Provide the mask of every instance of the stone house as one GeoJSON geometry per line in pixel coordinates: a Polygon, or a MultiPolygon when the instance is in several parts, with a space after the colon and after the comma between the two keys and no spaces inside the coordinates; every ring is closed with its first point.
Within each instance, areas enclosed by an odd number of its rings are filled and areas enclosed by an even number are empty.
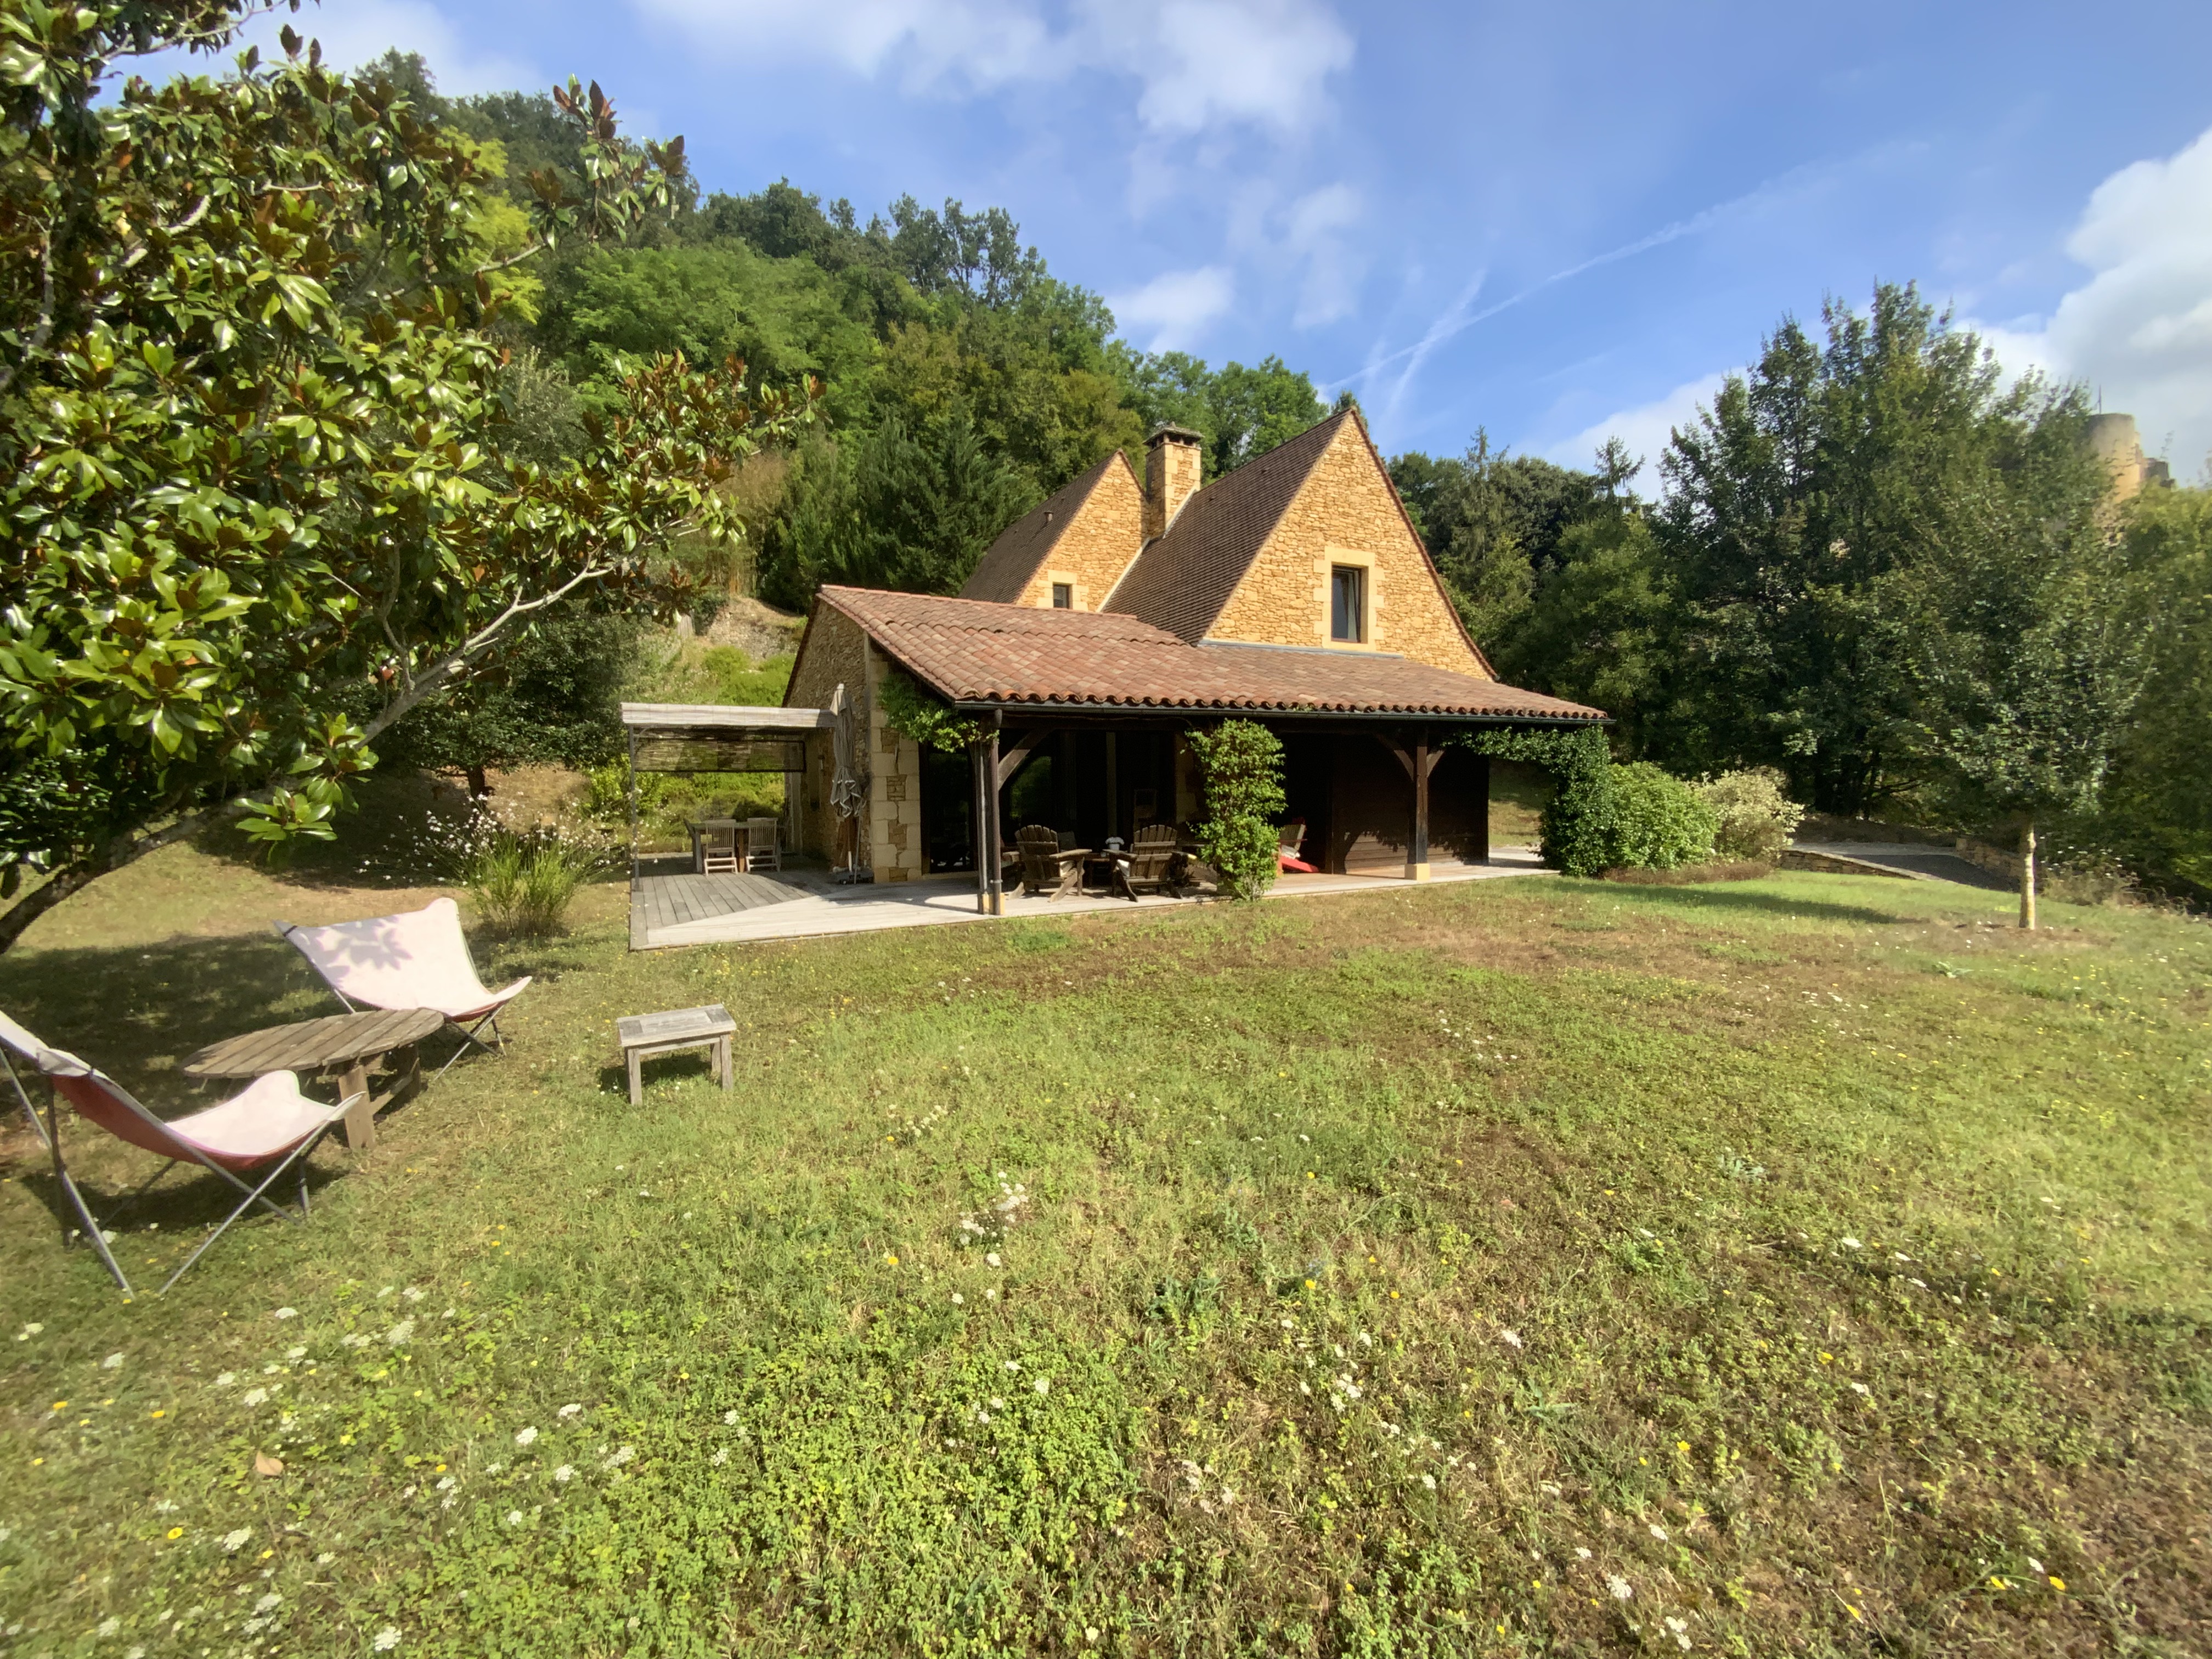
{"type": "Polygon", "coordinates": [[[881,883],[975,868],[1022,823],[1045,823],[1094,848],[1151,823],[1188,823],[1203,814],[1200,778],[1183,738],[1191,729],[1232,716],[1260,720],[1283,737],[1291,815],[1306,824],[1305,857],[1327,872],[1427,877],[1433,861],[1487,860],[1487,763],[1443,739],[1472,725],[1553,726],[1603,721],[1601,711],[1502,684],[1460,620],[1356,410],[1345,410],[1202,488],[1199,435],[1164,426],[1149,439],[1143,482],[1119,451],[1068,483],[998,537],[957,598],[827,586],[817,597],[790,683],[788,706],[825,708],[842,684],[865,735],[866,809],[848,826],[831,809],[830,745],[812,745],[796,814],[803,848],[841,863],[848,852],[881,883]],[[944,754],[900,734],[886,706],[885,681],[894,675],[987,731],[971,753],[944,754]]]}

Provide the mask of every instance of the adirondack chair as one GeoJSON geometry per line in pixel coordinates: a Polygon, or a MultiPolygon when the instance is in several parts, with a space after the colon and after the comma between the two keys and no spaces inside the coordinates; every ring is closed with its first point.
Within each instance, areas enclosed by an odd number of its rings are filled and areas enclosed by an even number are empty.
{"type": "Polygon", "coordinates": [[[1120,885],[1125,896],[1133,902],[1143,892],[1170,892],[1181,884],[1170,879],[1178,856],[1177,832],[1174,824],[1149,824],[1137,829],[1128,858],[1120,866],[1120,885]]]}
{"type": "Polygon", "coordinates": [[[1079,849],[1062,849],[1057,832],[1048,827],[1034,824],[1022,827],[1017,833],[1017,845],[1021,860],[1024,893],[1057,899],[1079,892],[1085,854],[1079,849]]]}
{"type": "Polygon", "coordinates": [[[1302,860],[1300,854],[1308,829],[1304,820],[1297,819],[1280,826],[1278,830],[1279,845],[1278,858],[1279,870],[1306,873],[1317,873],[1316,866],[1302,860]]]}
{"type": "Polygon", "coordinates": [[[284,1070],[263,1076],[222,1103],[167,1121],[156,1117],[116,1081],[70,1053],[50,1048],[12,1019],[0,1014],[0,1062],[52,1158],[57,1185],[82,1222],[83,1234],[126,1295],[133,1289],[108,1246],[103,1228],[65,1164],[54,1097],[67,1100],[80,1116],[118,1139],[169,1160],[124,1201],[132,1203],[179,1164],[193,1164],[213,1173],[245,1196],[162,1285],[165,1291],[237,1220],[257,1203],[290,1222],[306,1218],[308,1205],[305,1162],[315,1146],[343,1120],[358,1096],[328,1107],[301,1095],[295,1073],[284,1070]],[[268,1190],[289,1170],[297,1175],[299,1212],[296,1215],[267,1198],[268,1190]],[[51,1085],[46,1121],[41,1125],[17,1062],[51,1085]],[[267,1173],[252,1187],[240,1176],[265,1170],[267,1173]]]}

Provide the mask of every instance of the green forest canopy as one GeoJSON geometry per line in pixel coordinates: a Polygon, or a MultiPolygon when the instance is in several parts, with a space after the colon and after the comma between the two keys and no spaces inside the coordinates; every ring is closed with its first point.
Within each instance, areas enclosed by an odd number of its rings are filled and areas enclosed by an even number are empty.
{"type": "MultiPolygon", "coordinates": [[[[1608,445],[1587,471],[1496,450],[1480,432],[1463,456],[1397,455],[1389,467],[1470,629],[1509,681],[1604,706],[1619,718],[1616,748],[1686,774],[1771,764],[1815,807],[1998,830],[2026,815],[2066,818],[2060,837],[2192,892],[2212,878],[2212,831],[2189,779],[2203,776],[2212,687],[2203,597],[2210,538],[2201,491],[2166,491],[2115,513],[2081,441],[2088,408],[2078,387],[2001,380],[1982,343],[1905,287],[1882,286],[1864,313],[1830,304],[1819,337],[1784,318],[1759,357],[1655,459],[1608,445]],[[2063,622],[2072,665],[1998,684],[1959,665],[2005,661],[2011,635],[2057,641],[2063,618],[1987,604],[1969,614],[1950,577],[1971,562],[1974,592],[2101,593],[2097,615],[2063,622]],[[2069,787],[2045,798],[1988,780],[2051,775],[2053,753],[2080,760],[2069,787]],[[2143,685],[2197,715],[2142,730],[2131,714],[2143,685]],[[2157,641],[2142,663],[2097,660],[2131,633],[2157,641]]],[[[1209,480],[1304,429],[1327,412],[1310,378],[1272,355],[1255,367],[1131,349],[1097,295],[1054,276],[1005,210],[898,200],[870,218],[781,180],[747,196],[686,184],[674,216],[627,240],[557,254],[514,295],[519,447],[558,451],[609,398],[624,358],[678,349],[696,362],[735,353],[765,380],[820,377],[827,421],[794,449],[749,468],[751,579],[769,601],[801,608],[821,580],[953,592],[999,529],[1069,477],[1166,420],[1201,433],[1209,480]]],[[[386,70],[503,157],[518,208],[530,173],[575,142],[547,98],[526,94],[439,100],[416,59],[391,58],[386,70]]]]}

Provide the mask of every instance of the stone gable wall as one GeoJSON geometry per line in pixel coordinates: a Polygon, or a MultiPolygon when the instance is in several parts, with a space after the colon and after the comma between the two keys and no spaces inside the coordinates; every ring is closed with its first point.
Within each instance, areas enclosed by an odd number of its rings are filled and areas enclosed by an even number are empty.
{"type": "Polygon", "coordinates": [[[901,672],[871,641],[864,641],[868,661],[869,711],[865,731],[871,771],[864,845],[878,884],[902,882],[927,872],[927,851],[921,824],[921,750],[917,744],[890,728],[876,690],[886,674],[901,672]]]}
{"type": "Polygon", "coordinates": [[[1051,607],[1053,583],[1064,580],[1073,586],[1073,609],[1096,612],[1141,548],[1144,500],[1135,477],[1126,465],[1109,465],[1060,533],[1036,574],[1025,587],[1016,603],[1038,608],[1051,607]]]}
{"type": "MultiPolygon", "coordinates": [[[[842,612],[818,601],[802,653],[794,668],[787,698],[788,706],[829,708],[836,685],[842,683],[856,707],[857,730],[866,730],[866,711],[872,704],[867,679],[866,635],[858,624],[842,612]]],[[[830,860],[836,853],[837,821],[829,799],[835,752],[829,732],[807,736],[808,765],[800,802],[799,850],[830,860]]]]}
{"type": "Polygon", "coordinates": [[[1393,653],[1449,671],[1486,679],[1492,678],[1467,644],[1419,543],[1406,523],[1386,477],[1355,422],[1346,422],[1315,467],[1209,631],[1209,637],[1267,644],[1329,647],[1329,582],[1331,564],[1358,564],[1370,568],[1369,638],[1363,645],[1333,647],[1393,653]]]}

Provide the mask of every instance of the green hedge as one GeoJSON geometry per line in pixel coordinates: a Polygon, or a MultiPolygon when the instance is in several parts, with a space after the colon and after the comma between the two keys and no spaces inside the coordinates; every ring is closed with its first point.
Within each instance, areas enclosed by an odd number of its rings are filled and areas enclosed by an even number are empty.
{"type": "Polygon", "coordinates": [[[1540,817],[1541,851],[1546,861],[1569,875],[1589,876],[1615,867],[1673,868],[1711,856],[1718,816],[1686,785],[1647,763],[1614,765],[1602,728],[1588,726],[1562,729],[1477,731],[1455,740],[1478,755],[1541,766],[1553,774],[1558,784],[1540,817]]]}

